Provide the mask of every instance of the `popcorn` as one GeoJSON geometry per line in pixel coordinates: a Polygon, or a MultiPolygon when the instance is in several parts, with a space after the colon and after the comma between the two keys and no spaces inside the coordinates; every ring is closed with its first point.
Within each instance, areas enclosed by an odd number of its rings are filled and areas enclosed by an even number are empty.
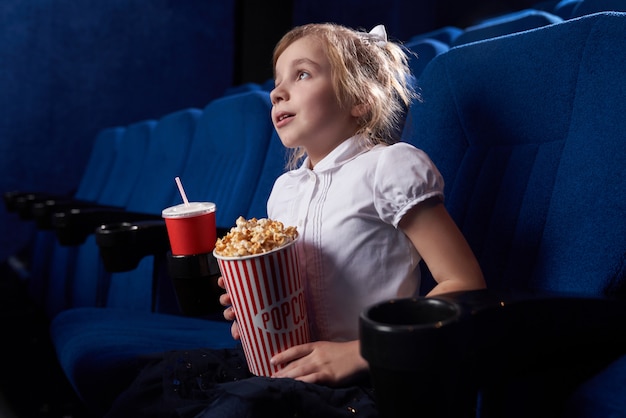
{"type": "Polygon", "coordinates": [[[291,242],[297,238],[298,234],[295,226],[285,227],[282,222],[268,219],[258,219],[254,218],[247,220],[241,216],[236,221],[236,226],[232,228],[224,237],[217,240],[215,247],[215,253],[220,256],[225,257],[238,257],[261,254],[281,247],[291,242]]]}

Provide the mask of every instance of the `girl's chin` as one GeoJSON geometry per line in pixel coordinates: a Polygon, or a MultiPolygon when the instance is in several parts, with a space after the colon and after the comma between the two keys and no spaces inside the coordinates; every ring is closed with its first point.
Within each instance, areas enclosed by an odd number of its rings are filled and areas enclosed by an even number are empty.
{"type": "Polygon", "coordinates": [[[289,148],[291,149],[296,148],[299,146],[296,141],[291,140],[288,138],[284,138],[279,136],[280,140],[284,147],[289,148]]]}

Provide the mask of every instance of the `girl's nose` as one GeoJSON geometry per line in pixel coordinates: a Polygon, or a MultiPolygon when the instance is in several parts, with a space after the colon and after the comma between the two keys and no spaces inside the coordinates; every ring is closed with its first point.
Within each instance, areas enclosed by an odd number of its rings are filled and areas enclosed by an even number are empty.
{"type": "Polygon", "coordinates": [[[275,87],[270,93],[270,97],[272,105],[275,105],[281,101],[285,100],[285,96],[286,94],[283,89],[279,87],[275,87]]]}

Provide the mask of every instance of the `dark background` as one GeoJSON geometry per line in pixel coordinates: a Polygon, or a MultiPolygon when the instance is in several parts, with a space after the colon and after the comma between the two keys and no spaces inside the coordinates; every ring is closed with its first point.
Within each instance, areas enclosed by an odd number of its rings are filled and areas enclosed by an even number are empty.
{"type": "MultiPolygon", "coordinates": [[[[274,44],[293,25],[313,22],[332,21],[355,27],[368,29],[379,23],[385,24],[391,38],[402,41],[413,35],[448,25],[464,27],[491,15],[527,7],[535,2],[519,0],[500,1],[492,0],[457,1],[367,0],[110,0],[95,2],[76,0],[37,1],[29,0],[2,0],[0,8],[0,191],[21,190],[70,193],[76,188],[90,152],[93,138],[100,129],[162,116],[166,113],[187,107],[203,107],[229,87],[247,82],[262,83],[271,77],[271,55],[274,44]]],[[[34,226],[6,212],[0,204],[0,263],[28,244],[34,226]]]]}

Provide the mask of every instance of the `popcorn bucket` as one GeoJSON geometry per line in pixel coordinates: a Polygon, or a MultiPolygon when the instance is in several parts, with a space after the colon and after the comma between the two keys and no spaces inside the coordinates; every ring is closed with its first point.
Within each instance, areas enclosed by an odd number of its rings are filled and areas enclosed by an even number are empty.
{"type": "Polygon", "coordinates": [[[290,347],[309,342],[310,337],[304,291],[300,275],[295,240],[282,247],[262,254],[239,257],[225,257],[215,254],[236,314],[244,351],[250,372],[258,376],[270,376],[281,367],[269,364],[272,356],[290,347]]]}

